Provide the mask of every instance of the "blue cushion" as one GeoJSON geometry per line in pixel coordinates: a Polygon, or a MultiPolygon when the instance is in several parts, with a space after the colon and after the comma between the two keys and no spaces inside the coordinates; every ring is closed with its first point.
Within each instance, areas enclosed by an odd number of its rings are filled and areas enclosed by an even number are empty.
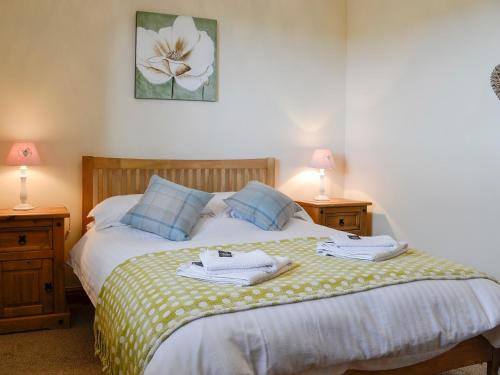
{"type": "Polygon", "coordinates": [[[122,223],[130,225],[138,229],[157,234],[170,240],[177,241],[189,240],[191,231],[198,220],[203,209],[213,196],[212,194],[179,185],[154,175],[151,179],[148,187],[140,201],[131,209],[127,213],[121,220],[122,223]]]}
{"type": "Polygon", "coordinates": [[[252,223],[262,229],[272,231],[281,230],[288,221],[296,212],[300,211],[300,207],[291,199],[282,193],[264,184],[257,181],[250,181],[243,189],[223,201],[236,212],[235,216],[252,223]]]}

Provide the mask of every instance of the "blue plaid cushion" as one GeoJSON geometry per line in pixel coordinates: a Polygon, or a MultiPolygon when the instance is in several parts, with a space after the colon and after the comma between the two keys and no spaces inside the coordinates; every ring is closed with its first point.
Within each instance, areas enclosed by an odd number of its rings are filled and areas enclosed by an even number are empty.
{"type": "Polygon", "coordinates": [[[148,187],[140,201],[131,209],[127,213],[121,220],[121,222],[141,230],[154,233],[173,241],[182,241],[190,239],[190,232],[198,220],[203,209],[213,196],[212,194],[197,190],[184,187],[154,175],[151,179],[148,187]]]}
{"type": "Polygon", "coordinates": [[[272,231],[281,230],[288,221],[300,208],[294,201],[282,193],[262,183],[255,181],[250,181],[243,189],[223,201],[235,211],[237,217],[250,222],[262,229],[272,231]]]}

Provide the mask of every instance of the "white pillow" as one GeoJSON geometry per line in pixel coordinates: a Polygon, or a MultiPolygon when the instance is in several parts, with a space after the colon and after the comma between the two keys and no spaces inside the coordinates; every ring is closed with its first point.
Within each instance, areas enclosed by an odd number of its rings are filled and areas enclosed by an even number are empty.
{"type": "Polygon", "coordinates": [[[131,195],[119,195],[108,198],[96,205],[89,213],[87,217],[94,218],[94,226],[96,230],[101,230],[110,227],[124,226],[127,225],[120,222],[123,217],[131,208],[137,204],[142,196],[142,194],[133,194],[131,195]]]}
{"type": "Polygon", "coordinates": [[[223,200],[236,193],[234,192],[215,192],[213,198],[209,202],[202,213],[204,215],[206,209],[209,213],[207,214],[210,216],[222,216],[228,208],[227,204],[223,200]]]}
{"type": "Polygon", "coordinates": [[[314,222],[310,215],[309,215],[301,206],[299,211],[295,213],[293,217],[299,219],[303,220],[307,222],[314,223],[314,222]]]}
{"type": "MultiPolygon", "coordinates": [[[[130,195],[119,195],[108,198],[96,205],[89,213],[86,217],[94,218],[94,226],[96,230],[100,230],[111,227],[125,226],[127,225],[120,222],[120,221],[130,209],[136,205],[144,194],[132,194],[130,195]]],[[[208,216],[212,217],[221,215],[227,207],[223,200],[235,193],[233,192],[219,192],[214,194],[214,196],[200,214],[200,216],[208,216]]]]}

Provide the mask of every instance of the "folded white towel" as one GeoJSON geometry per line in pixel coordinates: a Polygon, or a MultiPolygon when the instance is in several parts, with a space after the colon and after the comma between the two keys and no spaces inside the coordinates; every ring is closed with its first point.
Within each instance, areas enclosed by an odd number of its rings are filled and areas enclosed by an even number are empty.
{"type": "Polygon", "coordinates": [[[206,275],[212,275],[216,276],[220,275],[236,273],[251,271],[254,272],[256,271],[268,273],[273,273],[277,271],[277,267],[276,262],[271,266],[250,268],[228,269],[217,270],[213,271],[207,270],[202,266],[198,266],[203,268],[206,275]]]}
{"type": "Polygon", "coordinates": [[[275,260],[263,251],[258,249],[250,252],[241,252],[231,251],[231,252],[220,250],[211,250],[203,249],[200,255],[200,259],[203,264],[204,269],[208,271],[231,270],[240,270],[264,267],[272,267],[271,271],[275,271],[275,260]]]}
{"type": "Polygon", "coordinates": [[[392,247],[398,244],[392,237],[387,235],[373,236],[359,237],[361,236],[354,236],[347,233],[340,233],[334,235],[330,237],[331,241],[337,246],[342,247],[392,247]]]}
{"type": "Polygon", "coordinates": [[[276,257],[271,257],[276,271],[274,272],[266,272],[259,268],[254,269],[236,270],[232,272],[228,270],[222,270],[218,272],[205,270],[204,267],[191,263],[182,264],[177,271],[177,275],[202,280],[217,283],[231,284],[241,286],[250,286],[276,277],[291,269],[292,263],[288,258],[278,256],[276,257]]]}
{"type": "Polygon", "coordinates": [[[343,258],[364,260],[371,261],[382,261],[390,259],[400,255],[407,251],[408,244],[404,242],[399,243],[391,247],[375,247],[371,246],[365,247],[339,247],[327,242],[318,243],[317,250],[318,255],[328,255],[343,258]]]}

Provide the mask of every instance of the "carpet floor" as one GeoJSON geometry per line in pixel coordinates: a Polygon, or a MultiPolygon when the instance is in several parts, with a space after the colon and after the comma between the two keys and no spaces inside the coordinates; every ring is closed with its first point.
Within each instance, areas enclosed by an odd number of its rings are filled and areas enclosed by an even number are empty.
{"type": "MultiPolygon", "coordinates": [[[[0,335],[0,375],[102,375],[100,362],[95,358],[93,346],[94,342],[92,329],[93,309],[89,306],[79,306],[72,309],[72,325],[70,329],[36,331],[21,333],[0,335]]],[[[486,366],[477,365],[444,373],[443,375],[486,375],[486,366]]]]}

